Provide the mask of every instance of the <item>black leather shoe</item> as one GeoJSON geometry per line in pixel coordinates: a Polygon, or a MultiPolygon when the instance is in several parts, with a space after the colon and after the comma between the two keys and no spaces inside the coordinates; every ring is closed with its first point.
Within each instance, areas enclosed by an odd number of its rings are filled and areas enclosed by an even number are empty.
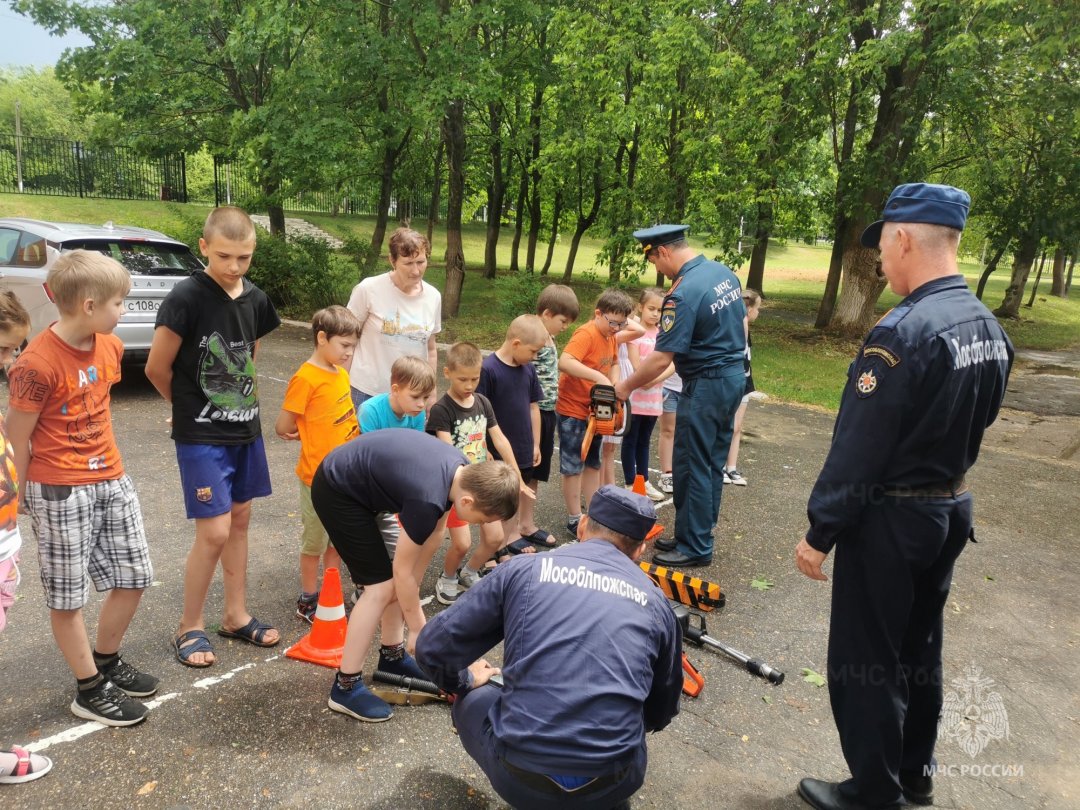
{"type": "Polygon", "coordinates": [[[899,779],[904,798],[915,805],[928,806],[933,804],[933,781],[931,776],[911,771],[900,771],[899,779]]]}
{"type": "Polygon", "coordinates": [[[676,550],[670,551],[662,551],[655,554],[652,560],[653,563],[668,567],[691,567],[706,566],[712,564],[712,555],[696,557],[688,556],[676,550]]]}
{"type": "MultiPolygon", "coordinates": [[[[846,798],[840,791],[840,784],[811,778],[805,778],[800,781],[797,789],[798,795],[812,807],[818,810],[868,810],[867,806],[859,802],[846,798]]],[[[893,804],[882,810],[902,807],[902,804],[893,804]]]]}
{"type": "Polygon", "coordinates": [[[670,539],[658,539],[653,542],[653,546],[656,551],[663,552],[670,552],[675,550],[677,542],[674,538],[670,539]]]}

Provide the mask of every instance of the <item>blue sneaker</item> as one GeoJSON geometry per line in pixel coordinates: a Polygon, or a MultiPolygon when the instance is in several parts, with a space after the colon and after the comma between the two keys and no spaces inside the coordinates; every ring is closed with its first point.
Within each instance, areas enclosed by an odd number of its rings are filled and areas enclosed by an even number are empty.
{"type": "Polygon", "coordinates": [[[382,722],[392,718],[392,710],[387,703],[375,695],[362,683],[357,682],[352,689],[347,691],[341,688],[335,680],[328,703],[330,709],[365,722],[382,722]]]}
{"type": "Polygon", "coordinates": [[[402,659],[396,660],[387,660],[381,652],[377,669],[381,672],[418,679],[426,681],[430,681],[429,677],[419,666],[414,657],[406,653],[402,659]]]}

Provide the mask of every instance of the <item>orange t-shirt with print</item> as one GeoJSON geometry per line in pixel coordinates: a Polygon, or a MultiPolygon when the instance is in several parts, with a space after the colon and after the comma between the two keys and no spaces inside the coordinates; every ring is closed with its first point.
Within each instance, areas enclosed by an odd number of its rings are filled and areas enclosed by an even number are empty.
{"type": "MultiPolygon", "coordinates": [[[[593,320],[575,330],[564,351],[588,367],[610,376],[612,366],[616,363],[617,351],[615,335],[603,336],[593,320]]],[[[555,411],[559,414],[583,420],[589,419],[590,391],[596,383],[561,372],[559,380],[558,391],[555,411]]]]}
{"type": "Polygon", "coordinates": [[[332,450],[359,435],[357,416],[351,400],[349,372],[339,366],[330,372],[306,361],[294,375],[288,385],[283,405],[284,410],[295,415],[302,449],[296,471],[297,475],[308,487],[320,462],[332,450]]]}
{"type": "Polygon", "coordinates": [[[122,341],[112,334],[96,334],[93,348],[87,351],[78,350],[61,339],[50,327],[34,338],[9,371],[10,407],[19,411],[39,413],[39,417],[31,435],[31,455],[27,480],[50,484],[81,485],[120,478],[124,473],[112,426],[110,410],[111,387],[121,379],[122,341]]]}

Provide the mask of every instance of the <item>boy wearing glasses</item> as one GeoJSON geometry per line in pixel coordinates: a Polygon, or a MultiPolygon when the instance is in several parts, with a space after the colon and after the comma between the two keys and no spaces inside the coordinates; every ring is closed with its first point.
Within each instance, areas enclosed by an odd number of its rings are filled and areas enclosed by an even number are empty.
{"type": "Polygon", "coordinates": [[[581,460],[581,448],[589,416],[590,390],[597,384],[613,385],[620,381],[616,335],[625,329],[632,333],[628,339],[634,339],[644,332],[642,326],[628,319],[634,305],[629,296],[620,290],[608,289],[599,296],[594,312],[594,318],[576,330],[561,355],[558,364],[560,375],[556,405],[563,495],[568,517],[567,530],[575,538],[581,515],[582,495],[587,504],[599,487],[601,442],[598,438],[591,444],[585,461],[581,460]]]}

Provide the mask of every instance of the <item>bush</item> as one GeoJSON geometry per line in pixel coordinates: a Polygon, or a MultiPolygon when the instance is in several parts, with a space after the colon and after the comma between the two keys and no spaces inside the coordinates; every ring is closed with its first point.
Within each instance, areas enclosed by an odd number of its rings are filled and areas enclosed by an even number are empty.
{"type": "Polygon", "coordinates": [[[500,314],[509,321],[521,314],[535,312],[536,302],[541,291],[550,283],[554,281],[551,277],[521,272],[499,276],[489,283],[495,286],[500,314]]]}
{"type": "Polygon", "coordinates": [[[265,291],[276,306],[286,314],[305,320],[316,310],[334,303],[344,303],[347,299],[349,286],[347,262],[342,262],[322,240],[309,237],[293,237],[287,242],[264,233],[260,230],[257,234],[257,246],[250,274],[251,281],[265,291]]]}

